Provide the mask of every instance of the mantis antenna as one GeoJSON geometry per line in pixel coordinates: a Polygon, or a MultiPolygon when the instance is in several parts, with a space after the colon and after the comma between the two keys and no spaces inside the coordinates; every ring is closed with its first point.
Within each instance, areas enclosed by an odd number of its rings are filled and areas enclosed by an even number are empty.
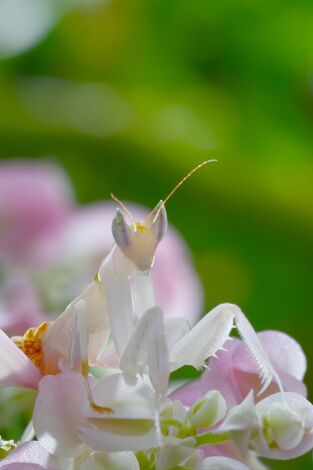
{"type": "Polygon", "coordinates": [[[135,232],[137,229],[136,223],[131,213],[127,208],[124,203],[117,198],[112,192],[111,194],[111,198],[120,205],[125,212],[129,217],[130,218],[133,225],[135,232]]]}
{"type": "Polygon", "coordinates": [[[156,221],[162,208],[177,190],[179,187],[197,171],[205,165],[209,163],[213,163],[218,161],[215,159],[212,159],[204,161],[195,167],[186,175],[182,178],[170,192],[166,197],[159,208],[153,220],[153,224],[156,221]]]}

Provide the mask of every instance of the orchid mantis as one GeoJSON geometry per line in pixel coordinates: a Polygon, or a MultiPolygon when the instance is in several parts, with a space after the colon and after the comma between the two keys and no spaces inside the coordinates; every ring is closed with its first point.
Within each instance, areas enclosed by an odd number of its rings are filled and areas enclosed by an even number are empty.
{"type": "Polygon", "coordinates": [[[111,332],[117,354],[121,355],[129,341],[134,328],[134,319],[155,304],[154,295],[150,277],[150,271],[153,265],[156,248],[166,232],[167,220],[164,204],[160,202],[144,221],[136,222],[131,217],[132,225],[128,225],[122,212],[118,208],[112,223],[112,231],[115,243],[111,251],[103,261],[92,283],[71,303],[60,317],[47,329],[42,338],[43,352],[43,361],[45,365],[45,373],[57,372],[60,359],[67,361],[72,370],[80,369],[86,380],[87,391],[92,408],[97,409],[92,399],[90,387],[88,383],[88,371],[89,365],[103,365],[105,349],[111,332]]]}
{"type": "Polygon", "coordinates": [[[136,221],[124,205],[119,200],[112,196],[121,206],[122,210],[118,209],[112,223],[112,232],[115,243],[111,251],[101,264],[99,269],[92,282],[41,335],[41,344],[40,369],[43,374],[56,373],[63,367],[81,371],[86,383],[87,392],[91,406],[99,411],[109,411],[96,405],[93,400],[88,378],[89,366],[105,366],[108,356],[115,355],[118,367],[130,375],[149,373],[157,394],[166,395],[169,372],[187,364],[199,368],[204,367],[208,358],[215,355],[224,345],[229,338],[232,328],[236,326],[243,340],[259,367],[263,384],[262,393],[274,378],[282,390],[279,379],[253,328],[245,316],[237,306],[226,304],[220,305],[207,315],[191,330],[187,321],[180,318],[164,320],[162,312],[156,306],[150,275],[157,247],[165,235],[167,227],[166,202],[185,180],[205,164],[213,160],[209,160],[199,165],[184,177],[167,196],[164,201],[160,201],[144,221],[136,221]],[[126,215],[130,218],[131,224],[126,223],[126,215]],[[113,339],[113,349],[109,342],[109,338],[113,339]]]}
{"type": "MultiPolygon", "coordinates": [[[[161,469],[185,466],[192,468],[225,468],[242,469],[255,468],[257,455],[274,458],[292,458],[312,449],[313,406],[302,395],[289,390],[280,361],[277,366],[287,392],[282,389],[281,380],[252,326],[238,306],[227,303],[219,305],[206,315],[192,329],[185,318],[166,317],[156,303],[150,275],[158,245],[166,234],[167,222],[165,203],[172,194],[195,169],[179,183],[164,201],[160,201],[150,214],[142,221],[137,221],[122,203],[112,196],[120,205],[112,222],[112,232],[115,243],[111,251],[101,264],[92,282],[66,309],[54,322],[29,329],[23,337],[10,340],[0,329],[0,341],[3,347],[0,380],[6,385],[24,385],[39,389],[32,420],[21,441],[32,439],[36,435],[38,446],[33,443],[25,443],[10,455],[11,462],[24,462],[26,450],[44,452],[44,462],[62,462],[63,467],[83,470],[90,466],[125,468],[152,468],[161,469]],[[226,394],[215,385],[186,404],[168,390],[170,372],[188,364],[198,369],[214,367],[208,360],[213,357],[218,359],[220,351],[225,351],[233,328],[237,329],[242,340],[240,347],[246,347],[258,367],[261,381],[259,396],[274,380],[280,390],[255,404],[252,387],[248,381],[249,392],[242,401],[230,406],[226,394]],[[231,454],[219,457],[203,457],[201,448],[233,442],[231,454]],[[116,369],[112,374],[106,368],[112,366],[116,369]],[[100,368],[96,371],[89,370],[89,366],[100,368]]],[[[298,358],[292,363],[293,377],[302,379],[306,364],[303,353],[298,351],[298,358]]],[[[228,378],[231,374],[228,368],[223,378],[226,391],[230,385],[228,378]]],[[[289,353],[287,363],[293,354],[288,341],[289,353]]],[[[36,454],[34,458],[30,463],[37,463],[36,454]]],[[[208,380],[213,380],[207,370],[208,380]]],[[[52,464],[58,469],[60,463],[52,464]]]]}

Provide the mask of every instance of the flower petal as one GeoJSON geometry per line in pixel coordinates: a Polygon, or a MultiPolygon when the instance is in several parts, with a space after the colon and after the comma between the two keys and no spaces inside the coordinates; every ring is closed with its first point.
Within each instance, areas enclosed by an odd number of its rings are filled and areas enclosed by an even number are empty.
{"type": "Polygon", "coordinates": [[[248,467],[239,461],[225,457],[209,457],[205,459],[201,465],[199,470],[249,470],[248,467]]]}
{"type": "Polygon", "coordinates": [[[80,427],[77,429],[77,433],[82,440],[89,446],[94,449],[99,451],[114,452],[118,452],[123,450],[134,451],[144,450],[155,447],[157,444],[157,437],[155,428],[151,421],[138,420],[134,420],[134,423],[129,423],[128,427],[124,421],[119,428],[125,432],[116,433],[115,428],[109,426],[113,421],[107,421],[107,430],[90,427],[80,427]]]}
{"type": "Polygon", "coordinates": [[[56,458],[51,455],[39,442],[34,441],[30,441],[19,446],[8,455],[5,459],[1,460],[0,465],[0,470],[57,470],[59,466],[58,465],[56,458]]]}
{"type": "Polygon", "coordinates": [[[242,403],[232,408],[229,412],[221,426],[218,428],[218,432],[230,432],[233,440],[240,453],[244,456],[247,454],[248,448],[253,426],[256,420],[255,408],[252,390],[242,403]]]}
{"type": "Polygon", "coordinates": [[[139,470],[139,465],[138,461],[135,456],[132,452],[125,452],[107,453],[93,452],[91,456],[82,462],[80,466],[80,470],[104,470],[102,469],[111,470],[139,470]]]}
{"type": "Polygon", "coordinates": [[[92,391],[94,400],[100,407],[109,407],[113,409],[113,414],[100,414],[92,410],[86,401],[85,406],[82,412],[84,417],[88,419],[95,420],[98,424],[102,421],[115,419],[122,420],[133,419],[154,420],[155,416],[155,395],[151,387],[146,384],[143,379],[137,379],[120,373],[116,373],[104,378],[95,385],[92,391]]]}
{"type": "Polygon", "coordinates": [[[210,427],[217,423],[225,416],[226,412],[226,403],[223,397],[220,392],[214,390],[206,393],[201,399],[194,403],[189,411],[190,423],[195,426],[199,428],[210,427]]]}
{"type": "MultiPolygon", "coordinates": [[[[262,425],[263,420],[268,414],[272,407],[276,407],[277,403],[285,405],[289,410],[290,416],[293,416],[295,428],[291,430],[291,434],[287,435],[286,432],[289,431],[281,427],[281,436],[278,438],[279,429],[275,422],[274,431],[275,440],[277,445],[273,447],[268,446],[264,438],[262,427],[261,426],[259,436],[254,438],[252,442],[255,449],[260,455],[268,458],[286,460],[294,458],[304,454],[313,448],[313,405],[301,395],[290,392],[285,392],[284,394],[278,393],[272,395],[259,402],[256,406],[256,412],[262,425]],[[288,438],[289,444],[291,438],[295,439],[293,448],[289,449],[279,447],[279,442],[285,446],[282,441],[288,438]],[[298,423],[302,423],[304,429],[304,433],[303,437],[298,444],[296,443],[297,435],[298,423]]],[[[291,427],[292,423],[288,425],[291,427]]]]}
{"type": "Polygon", "coordinates": [[[113,409],[113,413],[108,414],[95,412],[88,406],[84,406],[83,415],[86,423],[78,427],[77,433],[82,440],[92,448],[99,451],[114,452],[125,450],[140,450],[149,448],[158,445],[158,435],[155,422],[156,409],[155,396],[153,390],[143,380],[139,380],[119,374],[115,374],[102,379],[93,389],[93,396],[96,403],[100,406],[109,407],[113,409]]]}
{"type": "Polygon", "coordinates": [[[0,387],[17,386],[31,388],[37,388],[39,382],[41,378],[41,375],[39,371],[35,366],[26,356],[2,330],[0,330],[0,387]]]}
{"type": "MultiPolygon", "coordinates": [[[[279,372],[284,372],[289,374],[300,380],[302,380],[306,370],[306,358],[301,347],[293,338],[282,332],[269,330],[258,333],[258,337],[269,357],[275,369],[279,372]]],[[[253,372],[255,369],[252,362],[248,359],[243,347],[244,346],[238,348],[234,356],[234,361],[241,364],[240,368],[246,372],[253,372]]]]}
{"type": "Polygon", "coordinates": [[[67,372],[52,376],[45,376],[40,383],[38,396],[35,405],[33,420],[34,429],[38,440],[49,452],[67,457],[73,457],[81,448],[81,442],[76,433],[76,427],[82,423],[81,411],[84,404],[87,400],[82,375],[73,373],[67,372]]]}

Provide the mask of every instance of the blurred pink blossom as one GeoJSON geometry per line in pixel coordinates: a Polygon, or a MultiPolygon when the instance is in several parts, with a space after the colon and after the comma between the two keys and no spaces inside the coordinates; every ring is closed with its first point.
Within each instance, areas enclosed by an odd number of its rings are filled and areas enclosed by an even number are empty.
{"type": "Polygon", "coordinates": [[[26,330],[31,326],[38,324],[45,320],[41,310],[38,295],[34,286],[26,276],[19,272],[15,273],[14,272],[7,275],[2,284],[0,291],[1,296],[0,309],[0,321],[1,327],[9,336],[18,335],[23,335],[26,330]]]}
{"type": "Polygon", "coordinates": [[[38,254],[37,244],[44,239],[52,239],[58,235],[71,211],[73,205],[70,186],[65,175],[61,169],[55,165],[44,163],[35,163],[31,161],[23,160],[14,162],[2,163],[0,169],[0,261],[7,263],[17,263],[34,262],[38,254]]]}

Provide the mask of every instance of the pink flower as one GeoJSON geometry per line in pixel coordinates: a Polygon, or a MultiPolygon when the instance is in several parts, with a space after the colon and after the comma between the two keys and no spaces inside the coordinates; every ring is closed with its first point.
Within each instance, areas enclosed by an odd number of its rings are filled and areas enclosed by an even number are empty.
{"type": "Polygon", "coordinates": [[[155,422],[156,411],[155,404],[155,396],[152,388],[141,379],[133,379],[122,374],[113,374],[99,381],[93,377],[89,377],[93,396],[97,405],[114,409],[113,413],[94,411],[90,406],[84,385],[84,380],[80,374],[69,372],[64,372],[57,375],[44,377],[40,383],[38,396],[36,401],[33,418],[34,429],[38,440],[49,452],[60,457],[68,457],[78,456],[83,453],[86,445],[92,449],[105,452],[113,452],[139,450],[152,448],[158,444],[159,438],[155,422]]]}
{"type": "Polygon", "coordinates": [[[66,178],[61,169],[51,164],[43,163],[35,163],[23,160],[12,163],[1,163],[0,170],[0,260],[7,263],[25,263],[38,261],[38,255],[49,256],[49,251],[38,250],[38,244],[55,238],[58,234],[69,214],[72,204],[71,191],[66,178]]]}
{"type": "MultiPolygon", "coordinates": [[[[198,380],[191,383],[175,392],[172,396],[187,405],[191,404],[209,390],[219,390],[225,398],[229,407],[242,402],[251,389],[255,391],[257,401],[278,391],[277,385],[273,381],[264,394],[256,395],[261,388],[261,384],[257,368],[241,340],[234,339],[226,344],[227,351],[220,351],[217,358],[211,358],[209,362],[210,370],[206,370],[198,380]]],[[[293,392],[306,396],[306,387],[302,381],[306,370],[306,359],[300,345],[292,338],[284,333],[276,331],[265,331],[257,334],[281,380],[283,386],[286,391],[293,392]]]]}

